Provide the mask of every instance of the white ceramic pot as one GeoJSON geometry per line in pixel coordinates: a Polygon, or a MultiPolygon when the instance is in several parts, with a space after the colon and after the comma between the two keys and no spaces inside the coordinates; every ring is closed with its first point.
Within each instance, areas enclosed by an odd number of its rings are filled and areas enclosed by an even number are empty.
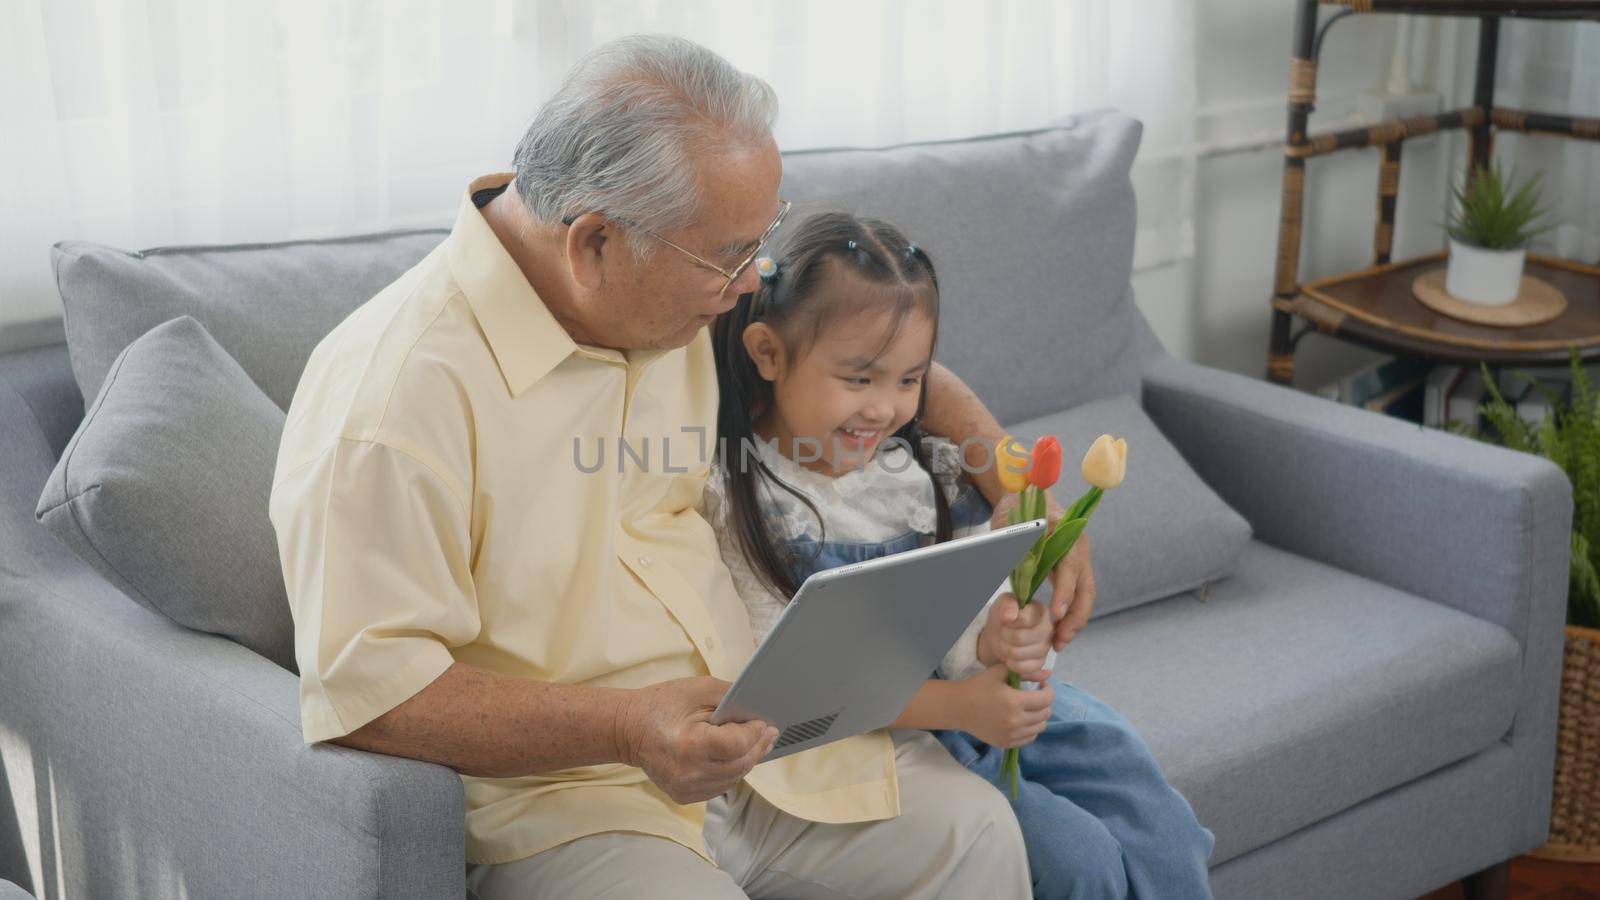
{"type": "Polygon", "coordinates": [[[1445,285],[1447,292],[1457,298],[1477,305],[1500,306],[1513,302],[1518,295],[1526,254],[1525,249],[1505,250],[1489,250],[1461,242],[1452,237],[1449,242],[1449,257],[1445,285]]]}

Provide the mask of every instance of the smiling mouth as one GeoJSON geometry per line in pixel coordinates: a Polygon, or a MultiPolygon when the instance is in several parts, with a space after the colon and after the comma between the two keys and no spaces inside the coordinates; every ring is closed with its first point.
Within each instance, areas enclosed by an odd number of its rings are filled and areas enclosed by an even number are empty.
{"type": "Polygon", "coordinates": [[[869,447],[877,443],[883,436],[883,430],[877,430],[838,428],[838,433],[844,436],[844,445],[853,448],[862,448],[869,447]]]}

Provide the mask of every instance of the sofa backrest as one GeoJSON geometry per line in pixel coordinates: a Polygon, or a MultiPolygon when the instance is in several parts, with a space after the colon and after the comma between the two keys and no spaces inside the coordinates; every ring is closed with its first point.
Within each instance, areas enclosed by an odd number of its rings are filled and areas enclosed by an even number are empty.
{"type": "Polygon", "coordinates": [[[783,193],[796,204],[790,221],[821,208],[877,218],[896,224],[933,258],[941,285],[941,319],[937,358],[970,384],[1003,424],[1012,424],[1105,397],[1138,393],[1140,358],[1157,344],[1132,299],[1130,281],[1135,228],[1135,197],[1129,174],[1140,141],[1141,123],[1127,115],[1108,110],[1070,117],[1047,129],[964,140],[913,144],[878,150],[823,150],[785,155],[783,193]]]}
{"type": "Polygon", "coordinates": [[[73,369],[86,404],[93,401],[114,359],[132,342],[159,324],[185,315],[195,317],[279,407],[287,409],[306,361],[319,341],[357,307],[401,275],[441,241],[447,231],[428,229],[330,239],[261,244],[176,247],[129,252],[84,241],[64,241],[53,248],[55,271],[63,301],[65,331],[73,369]]]}
{"type": "Polygon", "coordinates": [[[83,416],[83,405],[62,343],[0,354],[0,575],[27,576],[43,571],[45,566],[58,564],[71,555],[35,522],[34,509],[46,480],[83,416]]]}
{"type": "MultiPolygon", "coordinates": [[[[1104,397],[1137,393],[1140,355],[1154,339],[1133,302],[1129,286],[1135,226],[1135,202],[1129,172],[1140,141],[1140,123],[1110,110],[1070,117],[1049,128],[1013,134],[867,150],[823,150],[786,153],[783,192],[796,203],[795,218],[824,208],[877,217],[895,223],[931,255],[940,275],[943,308],[938,358],[975,388],[1003,423],[1017,422],[1104,397]]],[[[73,369],[86,402],[93,400],[113,359],[136,338],[165,321],[188,314],[198,320],[278,406],[287,408],[308,355],[333,326],[436,246],[447,232],[436,229],[270,244],[181,247],[129,252],[81,241],[62,242],[53,251],[73,369]]]]}

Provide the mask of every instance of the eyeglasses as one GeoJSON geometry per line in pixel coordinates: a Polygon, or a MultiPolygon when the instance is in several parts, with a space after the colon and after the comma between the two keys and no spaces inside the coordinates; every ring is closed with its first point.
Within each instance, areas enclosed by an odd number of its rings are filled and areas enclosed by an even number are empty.
{"type": "MultiPolygon", "coordinates": [[[[788,201],[780,198],[780,208],[775,218],[756,242],[752,250],[732,270],[726,270],[652,230],[619,216],[609,216],[617,221],[639,230],[683,254],[699,265],[723,276],[726,280],[718,295],[720,299],[732,285],[755,260],[764,246],[779,227],[793,205],[788,201]]],[[[578,214],[570,214],[562,218],[562,224],[569,226],[576,220],[578,214]]]]}

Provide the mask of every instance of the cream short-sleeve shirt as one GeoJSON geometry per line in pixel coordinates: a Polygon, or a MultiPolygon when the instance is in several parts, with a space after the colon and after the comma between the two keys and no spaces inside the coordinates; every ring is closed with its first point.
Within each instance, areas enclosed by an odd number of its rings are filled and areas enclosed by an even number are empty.
{"type": "MultiPolygon", "coordinates": [[[[456,661],[510,675],[558,683],[628,688],[705,673],[731,681],[754,650],[750,625],[707,522],[697,511],[716,437],[717,383],[708,333],[671,351],[619,351],[575,344],[544,306],[471,200],[474,192],[507,184],[509,173],[475,180],[445,241],[405,275],[358,309],[315,348],[300,382],[283,431],[270,505],[295,624],[304,738],[310,743],[346,735],[410,698],[456,661]]],[[[627,830],[669,838],[703,855],[704,804],[676,805],[637,768],[611,764],[511,778],[465,777],[468,862],[497,863],[522,858],[589,834],[627,830]]],[[[746,779],[757,792],[784,811],[812,821],[850,822],[892,818],[900,810],[893,749],[886,732],[872,732],[761,765],[746,779]]]]}

